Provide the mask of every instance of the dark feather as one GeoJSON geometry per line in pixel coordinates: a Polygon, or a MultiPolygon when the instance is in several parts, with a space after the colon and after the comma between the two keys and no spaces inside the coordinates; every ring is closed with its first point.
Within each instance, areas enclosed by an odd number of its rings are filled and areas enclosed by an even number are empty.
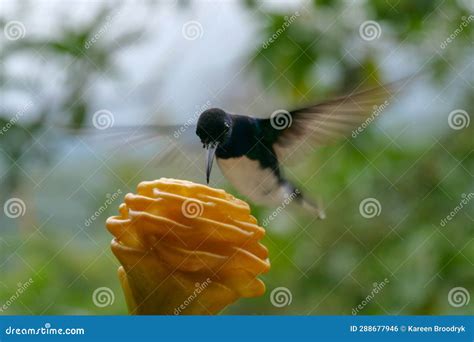
{"type": "Polygon", "coordinates": [[[363,91],[356,92],[327,101],[301,108],[282,115],[290,115],[289,121],[291,124],[280,129],[275,123],[276,118],[272,118],[260,120],[264,135],[271,144],[280,162],[296,161],[301,158],[301,154],[306,154],[318,146],[330,144],[349,135],[355,129],[371,116],[375,115],[374,112],[379,108],[385,107],[393,97],[409,80],[405,79],[363,91]]]}

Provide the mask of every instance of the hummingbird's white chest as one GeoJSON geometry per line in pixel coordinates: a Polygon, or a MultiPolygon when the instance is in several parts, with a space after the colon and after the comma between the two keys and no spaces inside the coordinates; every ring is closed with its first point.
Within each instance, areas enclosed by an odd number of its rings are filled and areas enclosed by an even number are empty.
{"type": "Polygon", "coordinates": [[[277,176],[269,169],[263,169],[258,161],[252,160],[244,156],[242,157],[225,159],[217,158],[217,162],[223,174],[237,190],[254,202],[271,205],[281,203],[287,191],[286,187],[280,185],[277,176]]]}

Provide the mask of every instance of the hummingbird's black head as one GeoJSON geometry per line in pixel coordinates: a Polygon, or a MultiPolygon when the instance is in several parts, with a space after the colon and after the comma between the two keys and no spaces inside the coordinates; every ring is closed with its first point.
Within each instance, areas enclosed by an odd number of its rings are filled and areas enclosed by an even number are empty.
{"type": "Polygon", "coordinates": [[[232,120],[230,116],[224,111],[218,108],[212,108],[203,112],[200,116],[197,123],[196,133],[205,147],[214,146],[223,143],[230,137],[232,120]]]}
{"type": "Polygon", "coordinates": [[[216,150],[218,145],[226,142],[231,137],[232,124],[232,120],[231,116],[221,109],[216,108],[212,108],[203,112],[200,116],[197,123],[196,133],[203,144],[203,147],[207,148],[207,156],[206,177],[207,183],[209,183],[209,179],[216,150]]]}

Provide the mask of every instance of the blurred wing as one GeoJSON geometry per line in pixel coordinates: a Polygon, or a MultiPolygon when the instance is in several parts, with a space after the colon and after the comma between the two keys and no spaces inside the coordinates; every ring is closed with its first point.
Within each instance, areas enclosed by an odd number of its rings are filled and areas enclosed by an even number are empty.
{"type": "Polygon", "coordinates": [[[189,126],[183,131],[181,126],[178,131],[174,130],[172,135],[168,135],[167,144],[165,148],[154,158],[154,164],[165,166],[172,166],[177,168],[197,171],[201,174],[203,181],[205,178],[205,171],[204,167],[205,163],[205,151],[198,137],[195,132],[197,127],[193,126],[189,126]]]}
{"type": "Polygon", "coordinates": [[[94,146],[100,145],[115,154],[120,152],[129,153],[150,149],[152,154],[152,165],[162,165],[179,167],[188,164],[202,154],[202,147],[197,136],[195,135],[196,125],[145,125],[143,126],[123,126],[111,127],[101,130],[89,127],[78,129],[65,129],[70,133],[76,135],[85,141],[94,141],[94,146]]]}
{"type": "Polygon", "coordinates": [[[356,92],[324,102],[289,112],[275,112],[270,119],[263,120],[264,134],[270,137],[270,142],[280,161],[286,163],[300,159],[303,155],[313,151],[315,147],[329,144],[347,136],[365,121],[372,117],[374,119],[388,106],[391,99],[405,82],[400,81],[359,92],[356,92]]]}

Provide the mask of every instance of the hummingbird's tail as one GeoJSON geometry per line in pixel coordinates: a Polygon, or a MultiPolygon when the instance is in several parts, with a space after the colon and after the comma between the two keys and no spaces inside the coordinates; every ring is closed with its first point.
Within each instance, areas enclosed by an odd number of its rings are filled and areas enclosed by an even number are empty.
{"type": "Polygon", "coordinates": [[[315,200],[310,198],[304,194],[299,189],[288,182],[286,182],[287,190],[289,188],[291,196],[296,194],[296,201],[299,205],[312,214],[316,214],[317,218],[322,220],[326,218],[326,215],[322,203],[321,199],[315,200]]]}
{"type": "Polygon", "coordinates": [[[306,210],[317,215],[317,218],[322,220],[326,218],[326,215],[324,209],[322,205],[322,201],[318,199],[317,201],[314,201],[306,196],[301,196],[300,202],[302,207],[306,210]]]}

